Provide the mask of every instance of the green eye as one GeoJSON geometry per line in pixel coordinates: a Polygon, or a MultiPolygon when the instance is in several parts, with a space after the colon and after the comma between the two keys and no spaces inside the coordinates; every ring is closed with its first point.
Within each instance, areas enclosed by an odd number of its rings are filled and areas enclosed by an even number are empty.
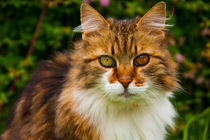
{"type": "Polygon", "coordinates": [[[150,60],[150,56],[147,54],[142,54],[138,56],[134,59],[134,65],[137,66],[142,66],[146,65],[149,61],[150,60]]]}
{"type": "Polygon", "coordinates": [[[100,57],[99,56],[99,61],[102,66],[105,67],[109,68],[114,67],[116,66],[116,62],[115,61],[112,57],[105,55],[100,57]]]}

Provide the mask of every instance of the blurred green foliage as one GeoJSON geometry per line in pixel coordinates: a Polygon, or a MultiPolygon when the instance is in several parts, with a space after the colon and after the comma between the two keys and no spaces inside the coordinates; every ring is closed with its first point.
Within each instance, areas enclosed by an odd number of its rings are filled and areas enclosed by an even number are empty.
{"type": "MultiPolygon", "coordinates": [[[[37,68],[36,62],[44,59],[48,59],[57,51],[61,51],[72,48],[72,41],[82,36],[71,31],[72,29],[80,24],[80,15],[79,9],[82,1],[78,0],[1,0],[0,3],[0,135],[5,127],[10,108],[20,94],[25,84],[30,77],[32,72],[37,68]],[[36,25],[39,19],[42,9],[47,6],[48,7],[41,23],[41,28],[36,42],[34,50],[32,55],[27,58],[26,55],[29,49],[36,25]],[[14,81],[16,81],[14,86],[14,81]]],[[[167,40],[169,48],[172,54],[174,60],[178,62],[180,66],[179,71],[179,78],[183,89],[176,93],[172,100],[179,114],[176,123],[176,129],[169,129],[168,140],[175,140],[181,139],[186,140],[203,140],[210,139],[210,90],[210,70],[209,66],[210,60],[210,2],[207,0],[166,0],[169,17],[174,9],[174,14],[169,22],[175,25],[170,29],[167,40]]],[[[119,19],[128,18],[133,18],[136,16],[141,16],[149,9],[159,1],[153,0],[148,1],[144,0],[132,0],[128,1],[124,0],[100,0],[100,2],[96,0],[86,0],[94,7],[105,17],[114,17],[119,19]]]]}

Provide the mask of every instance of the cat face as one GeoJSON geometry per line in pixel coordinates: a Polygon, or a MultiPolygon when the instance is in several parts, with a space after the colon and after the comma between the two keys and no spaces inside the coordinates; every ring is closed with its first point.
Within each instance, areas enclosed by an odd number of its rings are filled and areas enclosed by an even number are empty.
{"type": "Polygon", "coordinates": [[[78,44],[75,52],[77,57],[79,68],[78,79],[80,79],[80,87],[87,89],[95,89],[109,98],[114,101],[118,101],[137,100],[142,98],[142,95],[149,94],[149,92],[158,91],[174,91],[178,86],[176,75],[176,64],[171,59],[170,55],[163,42],[165,37],[163,32],[165,25],[165,3],[161,3],[155,6],[141,18],[137,18],[133,20],[117,20],[110,18],[106,20],[97,12],[93,8],[86,4],[83,4],[81,8],[81,21],[82,23],[80,27],[76,28],[76,31],[83,31],[83,42],[78,44]]]}

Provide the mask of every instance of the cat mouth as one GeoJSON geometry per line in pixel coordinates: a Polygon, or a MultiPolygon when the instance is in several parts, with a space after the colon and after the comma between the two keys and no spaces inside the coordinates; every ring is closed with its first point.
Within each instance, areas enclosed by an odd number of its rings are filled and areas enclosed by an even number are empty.
{"type": "Polygon", "coordinates": [[[118,95],[126,98],[128,98],[134,95],[132,94],[130,94],[127,90],[126,88],[125,91],[122,93],[118,95]]]}

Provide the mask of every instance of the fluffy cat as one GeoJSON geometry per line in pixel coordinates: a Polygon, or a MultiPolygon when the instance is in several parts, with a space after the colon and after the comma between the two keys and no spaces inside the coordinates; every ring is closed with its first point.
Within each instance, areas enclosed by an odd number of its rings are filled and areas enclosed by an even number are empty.
{"type": "Polygon", "coordinates": [[[73,52],[58,53],[52,60],[45,61],[40,64],[39,68],[32,76],[12,111],[8,125],[6,129],[0,138],[2,140],[107,140],[164,140],[167,126],[173,126],[173,120],[176,115],[174,108],[168,99],[179,86],[177,81],[176,64],[172,60],[170,55],[164,43],[165,35],[164,31],[166,24],[166,6],[164,2],[160,2],[149,10],[142,18],[138,18],[131,20],[116,20],[112,18],[105,19],[94,9],[90,5],[83,3],[81,6],[81,25],[74,30],[82,33],[82,40],[75,43],[73,52]]]}

